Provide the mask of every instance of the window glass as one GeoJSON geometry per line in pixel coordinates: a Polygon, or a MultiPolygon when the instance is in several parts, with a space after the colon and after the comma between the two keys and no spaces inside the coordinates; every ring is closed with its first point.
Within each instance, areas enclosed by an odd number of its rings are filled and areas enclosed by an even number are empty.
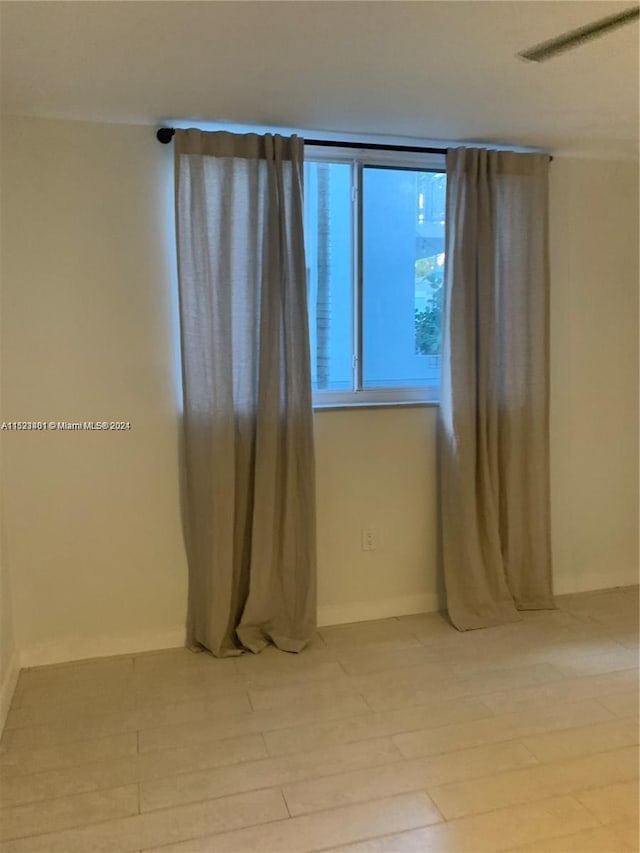
{"type": "Polygon", "coordinates": [[[446,176],[441,173],[395,168],[364,166],[362,180],[362,376],[364,388],[417,387],[438,384],[440,365],[441,317],[444,258],[444,211],[446,176]]]}
{"type": "Polygon", "coordinates": [[[348,163],[304,162],[304,216],[311,351],[312,380],[314,390],[353,391],[353,307],[352,284],[352,166],[348,163]]]}
{"type": "Polygon", "coordinates": [[[333,405],[437,400],[440,372],[442,295],[444,271],[446,182],[445,164],[443,155],[358,149],[310,147],[305,153],[304,180],[304,218],[312,376],[315,404],[333,405]]]}

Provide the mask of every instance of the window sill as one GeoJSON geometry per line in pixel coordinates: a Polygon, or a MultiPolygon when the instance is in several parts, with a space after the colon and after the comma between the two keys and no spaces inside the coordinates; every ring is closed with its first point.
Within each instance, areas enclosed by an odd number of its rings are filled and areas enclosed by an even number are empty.
{"type": "Polygon", "coordinates": [[[313,412],[319,412],[349,409],[375,409],[420,408],[439,407],[439,401],[387,401],[383,402],[354,402],[332,403],[313,403],[313,412]]]}

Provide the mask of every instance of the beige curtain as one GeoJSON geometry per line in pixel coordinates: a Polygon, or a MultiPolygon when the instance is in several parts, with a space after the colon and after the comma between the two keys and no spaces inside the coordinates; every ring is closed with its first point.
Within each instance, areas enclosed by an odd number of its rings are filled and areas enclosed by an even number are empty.
{"type": "Polygon", "coordinates": [[[260,650],[269,642],[288,652],[301,651],[315,629],[316,607],[314,477],[311,389],[302,211],[302,140],[271,135],[212,133],[189,130],[175,133],[176,205],[184,413],[184,514],[189,573],[187,644],[192,647],[206,647],[217,657],[260,650]]]}
{"type": "Polygon", "coordinates": [[[519,620],[518,610],[553,608],[550,543],[548,408],[549,378],[547,209],[548,156],[460,148],[447,151],[447,221],[443,343],[443,366],[439,430],[442,548],[448,611],[453,624],[462,631],[519,620]]]}

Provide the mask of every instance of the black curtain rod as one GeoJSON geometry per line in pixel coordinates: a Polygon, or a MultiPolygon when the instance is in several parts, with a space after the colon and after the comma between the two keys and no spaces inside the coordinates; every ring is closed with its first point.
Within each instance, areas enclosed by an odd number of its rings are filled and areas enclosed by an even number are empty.
{"type": "MultiPolygon", "coordinates": [[[[344,142],[328,140],[305,139],[304,140],[305,145],[359,149],[365,148],[371,150],[377,150],[420,153],[442,154],[446,154],[447,149],[440,147],[430,147],[390,145],[376,143],[354,142],[344,142]]],[[[156,136],[159,142],[166,144],[170,143],[175,133],[175,129],[166,127],[158,129],[156,136]]],[[[551,155],[550,160],[554,159],[551,155]]]]}
{"type": "MultiPolygon", "coordinates": [[[[429,147],[390,145],[374,143],[354,142],[344,142],[332,140],[320,140],[304,138],[304,144],[309,145],[329,147],[354,148],[354,149],[363,148],[378,150],[426,153],[445,154],[447,149],[439,147],[429,147]]],[[[175,129],[166,127],[158,129],[156,136],[159,142],[166,144],[170,143],[175,133],[175,129]]]]}
{"type": "Polygon", "coordinates": [[[361,149],[363,148],[375,150],[396,151],[422,153],[446,154],[447,149],[440,147],[431,147],[409,146],[381,144],[377,143],[353,142],[347,142],[320,140],[305,139],[304,140],[305,145],[309,145],[361,149]]]}

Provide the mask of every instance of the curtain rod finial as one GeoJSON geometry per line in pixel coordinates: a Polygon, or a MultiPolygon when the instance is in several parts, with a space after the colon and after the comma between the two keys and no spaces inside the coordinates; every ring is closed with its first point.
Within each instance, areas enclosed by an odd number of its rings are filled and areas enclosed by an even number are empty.
{"type": "Polygon", "coordinates": [[[176,131],[173,128],[163,127],[157,130],[156,136],[159,142],[163,144],[166,144],[170,143],[176,131]]]}

